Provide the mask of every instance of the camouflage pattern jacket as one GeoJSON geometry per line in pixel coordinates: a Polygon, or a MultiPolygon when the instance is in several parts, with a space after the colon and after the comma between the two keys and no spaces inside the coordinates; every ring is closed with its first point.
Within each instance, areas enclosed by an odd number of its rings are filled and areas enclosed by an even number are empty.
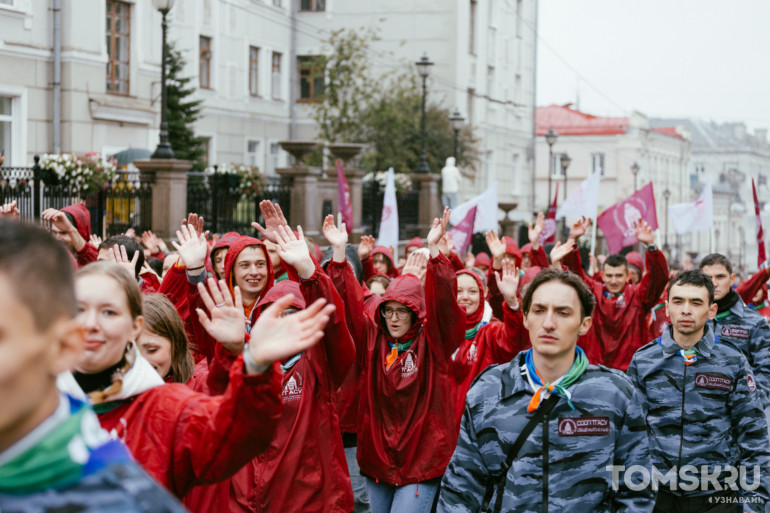
{"type": "MultiPolygon", "coordinates": [[[[721,488],[732,474],[724,466],[747,466],[745,481],[750,485],[755,484],[753,466],[759,466],[761,470],[760,486],[754,491],[744,491],[747,497],[760,497],[754,500],[768,501],[768,470],[770,466],[770,452],[767,423],[763,411],[758,388],[746,359],[737,349],[716,339],[712,330],[707,327],[705,335],[694,347],[699,354],[693,363],[686,365],[669,327],[662,336],[636,352],[628,370],[628,375],[642,394],[653,464],[661,474],[690,465],[697,467],[679,481],[662,482],[659,488],[675,494],[692,496],[715,493],[714,483],[700,479],[706,472],[716,476],[721,488]],[[691,475],[698,479],[697,487],[690,485],[691,475]]],[[[751,511],[764,511],[754,501],[751,511]]]]}
{"type": "Polygon", "coordinates": [[[708,321],[708,325],[720,339],[720,343],[730,344],[741,351],[746,358],[756,380],[761,402],[768,416],[770,412],[770,326],[761,314],[746,305],[741,299],[729,310],[729,314],[721,320],[708,321]]]}
{"type": "MultiPolygon", "coordinates": [[[[627,488],[621,475],[619,489],[613,493],[611,465],[651,467],[639,393],[623,373],[600,366],[590,365],[582,376],[568,388],[575,410],[561,397],[553,409],[531,433],[508,471],[501,511],[526,513],[557,512],[651,512],[654,505],[654,494],[648,486],[637,492],[627,488]]],[[[479,511],[488,478],[497,475],[518,435],[531,417],[526,410],[534,393],[522,371],[526,358],[523,351],[507,364],[490,367],[479,376],[467,395],[459,442],[442,482],[438,511],[445,513],[479,511]]]]}

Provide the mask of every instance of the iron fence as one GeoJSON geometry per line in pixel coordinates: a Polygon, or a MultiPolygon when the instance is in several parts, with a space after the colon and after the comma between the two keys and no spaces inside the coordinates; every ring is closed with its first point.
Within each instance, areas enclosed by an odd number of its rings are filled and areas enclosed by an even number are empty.
{"type": "MultiPolygon", "coordinates": [[[[362,227],[365,233],[378,237],[384,199],[384,188],[375,180],[363,182],[362,195],[362,227]]],[[[399,238],[403,240],[422,235],[417,230],[419,207],[419,190],[409,190],[396,193],[399,223],[399,238]]]]}
{"type": "Polygon", "coordinates": [[[257,193],[252,195],[244,195],[239,185],[239,179],[237,175],[219,173],[189,172],[188,177],[187,200],[188,210],[203,216],[211,232],[222,233],[233,231],[240,233],[252,233],[251,223],[255,221],[263,223],[258,203],[263,200],[270,200],[279,204],[288,220],[290,210],[291,188],[294,181],[289,177],[264,177],[257,193]]]}

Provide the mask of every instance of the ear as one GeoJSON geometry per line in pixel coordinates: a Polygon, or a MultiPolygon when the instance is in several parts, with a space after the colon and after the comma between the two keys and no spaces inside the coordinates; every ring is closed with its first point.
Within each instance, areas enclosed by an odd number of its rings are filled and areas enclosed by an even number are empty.
{"type": "Polygon", "coordinates": [[[733,273],[731,275],[731,280],[730,284],[733,285],[735,283],[736,279],[736,275],[737,274],[733,273]]]}
{"type": "MultiPolygon", "coordinates": [[[[664,303],[665,307],[666,316],[670,318],[669,303],[667,299],[664,303]]],[[[716,305],[716,303],[713,304],[716,305]]],[[[711,318],[712,317],[708,318],[711,319],[711,318]]]]}
{"type": "Polygon", "coordinates": [[[49,355],[51,364],[50,368],[53,375],[56,376],[62,372],[74,369],[82,353],[85,339],[83,327],[74,319],[61,318],[53,323],[46,332],[45,336],[50,343],[49,355]]]}
{"type": "Polygon", "coordinates": [[[524,327],[528,330],[530,329],[530,327],[527,316],[525,313],[523,316],[523,323],[524,327]]]}
{"type": "Polygon", "coordinates": [[[714,319],[716,315],[718,310],[718,306],[716,302],[715,302],[709,307],[708,316],[708,320],[712,320],[714,319]]]}
{"type": "Polygon", "coordinates": [[[143,330],[144,324],[144,320],[143,316],[138,316],[133,322],[133,324],[130,335],[131,335],[130,341],[136,341],[139,337],[143,330]]]}
{"type": "Polygon", "coordinates": [[[592,324],[592,317],[588,316],[582,319],[580,327],[578,333],[579,336],[585,335],[589,330],[592,324]]]}

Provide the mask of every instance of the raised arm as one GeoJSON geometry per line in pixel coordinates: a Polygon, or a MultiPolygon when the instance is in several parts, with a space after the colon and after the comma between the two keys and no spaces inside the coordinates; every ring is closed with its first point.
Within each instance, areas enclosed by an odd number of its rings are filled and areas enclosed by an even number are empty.
{"type": "Polygon", "coordinates": [[[548,260],[544,249],[540,243],[540,239],[544,226],[545,217],[543,213],[538,213],[534,226],[529,223],[528,230],[528,237],[532,248],[531,259],[531,265],[540,267],[544,269],[548,267],[548,260]]]}
{"type": "Polygon", "coordinates": [[[770,277],[770,267],[760,269],[757,273],[756,273],[748,280],[741,282],[735,289],[740,296],[744,303],[748,304],[752,303],[753,298],[763,285],[770,277]]]}
{"type": "MultiPolygon", "coordinates": [[[[658,301],[669,280],[669,271],[665,256],[662,251],[657,249],[653,251],[648,250],[646,254],[646,261],[647,271],[638,285],[638,292],[640,296],[642,307],[646,312],[652,309],[658,301]]],[[[654,236],[652,230],[646,222],[643,221],[637,225],[637,237],[639,241],[650,246],[654,243],[654,236]]]]}
{"type": "Polygon", "coordinates": [[[485,234],[486,242],[492,257],[492,265],[487,271],[487,278],[488,290],[487,299],[492,309],[494,316],[500,320],[503,316],[503,304],[504,300],[498,288],[495,279],[495,272],[502,270],[502,259],[505,252],[505,244],[498,236],[497,231],[490,231],[485,234]]]}

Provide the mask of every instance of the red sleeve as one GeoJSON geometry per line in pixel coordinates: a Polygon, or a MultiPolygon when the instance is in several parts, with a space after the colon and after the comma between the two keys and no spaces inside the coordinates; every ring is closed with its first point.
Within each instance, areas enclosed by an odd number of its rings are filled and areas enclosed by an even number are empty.
{"type": "Polygon", "coordinates": [[[90,243],[86,243],[82,249],[76,254],[76,259],[79,267],[81,268],[88,264],[97,260],[98,256],[98,249],[90,243]]]}
{"type": "Polygon", "coordinates": [[[225,393],[230,379],[230,370],[238,357],[226,350],[222,344],[217,344],[214,348],[213,356],[208,366],[208,374],[206,380],[209,395],[221,395],[225,393]]]}
{"type": "Polygon", "coordinates": [[[638,285],[636,285],[643,310],[648,312],[659,301],[660,297],[668,282],[669,270],[665,256],[661,250],[646,252],[646,261],[647,271],[638,285]]]}
{"type": "Polygon", "coordinates": [[[462,261],[459,257],[454,251],[450,251],[448,257],[447,257],[453,267],[455,271],[460,271],[465,269],[464,263],[462,261]]]}
{"type": "Polygon", "coordinates": [[[159,250],[158,251],[152,254],[149,258],[156,258],[162,260],[164,260],[166,256],[166,254],[159,250]]]}
{"type": "Polygon", "coordinates": [[[347,262],[337,262],[332,260],[327,267],[327,273],[331,279],[334,286],[342,300],[345,317],[349,332],[355,345],[356,357],[360,367],[364,367],[363,363],[366,353],[366,337],[370,325],[376,322],[365,313],[363,291],[354,274],[347,262]]]}
{"type": "Polygon", "coordinates": [[[548,258],[542,245],[539,245],[537,250],[533,251],[531,254],[531,266],[538,266],[544,269],[550,266],[549,265],[548,258]]]}
{"type": "Polygon", "coordinates": [[[517,354],[529,345],[528,332],[523,325],[523,318],[521,310],[521,303],[516,310],[512,310],[506,303],[503,307],[504,313],[503,323],[499,328],[495,328],[497,332],[493,338],[493,342],[489,350],[495,362],[508,362],[517,354]]]}
{"type": "Polygon", "coordinates": [[[374,269],[373,260],[371,254],[362,260],[363,272],[363,281],[366,282],[373,276],[378,272],[374,269]]]}
{"type": "Polygon", "coordinates": [[[172,467],[175,487],[183,496],[194,486],[218,482],[228,478],[269,447],[280,418],[282,408],[281,393],[281,372],[276,362],[270,370],[260,375],[250,376],[244,374],[242,357],[238,357],[230,369],[230,384],[223,396],[213,397],[200,394],[191,394],[176,419],[172,467]]]}
{"type": "Polygon", "coordinates": [[[336,309],[332,315],[325,329],[322,341],[306,351],[305,355],[311,358],[311,362],[316,370],[317,375],[322,376],[329,375],[332,394],[342,384],[355,358],[355,347],[346,323],[346,318],[341,298],[334,286],[330,277],[316,264],[316,270],[310,278],[300,280],[300,287],[305,301],[308,306],[320,298],[326,299],[328,303],[334,304],[336,309]]]}
{"type": "Polygon", "coordinates": [[[151,272],[145,272],[138,275],[142,279],[141,288],[141,292],[144,294],[150,294],[158,292],[161,284],[156,274],[151,272]]]}
{"type": "Polygon", "coordinates": [[[736,287],[736,291],[740,296],[744,303],[748,304],[752,303],[753,298],[757,292],[761,289],[762,285],[768,280],[768,268],[761,269],[748,280],[742,282],[736,287]]]}
{"type": "Polygon", "coordinates": [[[603,291],[603,283],[594,280],[585,274],[582,267],[582,263],[579,250],[576,247],[572,252],[568,253],[562,260],[563,267],[572,272],[578,275],[589,288],[597,299],[601,298],[603,291]]]}
{"type": "MultiPolygon", "coordinates": [[[[487,287],[488,289],[487,300],[492,309],[494,317],[501,319],[504,317],[503,308],[504,299],[497,286],[497,282],[495,276],[495,271],[491,266],[487,271],[487,287]]],[[[498,271],[502,272],[500,268],[498,271]]]]}
{"type": "Polygon", "coordinates": [[[448,360],[464,339],[466,313],[457,303],[457,291],[456,274],[449,261],[442,253],[436,257],[430,258],[428,263],[425,286],[425,299],[427,311],[425,326],[429,346],[439,362],[448,360]]]}

